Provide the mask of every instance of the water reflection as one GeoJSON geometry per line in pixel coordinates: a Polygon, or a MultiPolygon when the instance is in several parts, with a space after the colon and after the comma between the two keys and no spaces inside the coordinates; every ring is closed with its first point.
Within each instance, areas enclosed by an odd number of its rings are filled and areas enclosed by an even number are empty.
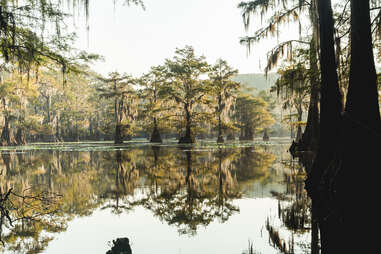
{"type": "MultiPolygon", "coordinates": [[[[310,203],[303,192],[302,179],[302,171],[289,170],[288,174],[280,175],[272,174],[276,156],[276,150],[258,146],[240,147],[228,147],[220,146],[197,149],[162,146],[141,146],[122,150],[112,148],[101,151],[96,149],[87,151],[43,150],[35,150],[7,152],[1,154],[0,164],[1,194],[10,189],[15,193],[25,194],[26,189],[30,196],[37,196],[43,193],[62,193],[60,200],[50,207],[40,201],[28,206],[28,211],[24,209],[25,205],[23,198],[13,195],[10,201],[18,206],[11,213],[15,221],[13,226],[2,220],[1,237],[5,244],[0,249],[25,253],[41,253],[54,237],[59,237],[58,233],[66,230],[69,221],[74,218],[91,216],[97,209],[107,210],[117,215],[133,212],[135,207],[143,207],[163,222],[176,228],[180,234],[196,235],[200,227],[205,227],[214,221],[225,223],[234,215],[240,213],[240,208],[235,201],[244,197],[259,197],[257,183],[270,186],[267,191],[268,195],[279,200],[279,218],[292,234],[303,234],[311,229],[311,219],[309,213],[310,203]],[[44,214],[40,209],[49,209],[44,214]],[[282,186],[274,191],[274,186],[282,186]]],[[[277,230],[272,224],[273,219],[269,218],[265,225],[271,239],[275,239],[274,235],[277,230]]],[[[279,246],[285,243],[279,235],[279,246]]],[[[276,241],[272,240],[272,244],[277,248],[276,241]]],[[[263,188],[260,195],[265,195],[263,188]]],[[[291,247],[286,248],[291,251],[291,247]]]]}
{"type": "Polygon", "coordinates": [[[266,230],[268,231],[270,244],[275,248],[282,253],[287,254],[300,253],[298,252],[315,254],[320,253],[317,222],[312,209],[312,204],[304,187],[304,183],[306,175],[306,170],[302,163],[296,160],[291,159],[282,161],[283,168],[285,169],[284,174],[284,182],[286,186],[286,191],[282,193],[273,191],[272,194],[278,201],[278,217],[282,223],[281,227],[272,226],[271,218],[266,219],[266,230]],[[299,237],[309,233],[311,234],[310,243],[303,241],[298,241],[295,247],[295,237],[299,237]],[[288,240],[282,239],[280,232],[283,225],[291,234],[288,240]],[[298,251],[295,250],[297,247],[298,251]]]}

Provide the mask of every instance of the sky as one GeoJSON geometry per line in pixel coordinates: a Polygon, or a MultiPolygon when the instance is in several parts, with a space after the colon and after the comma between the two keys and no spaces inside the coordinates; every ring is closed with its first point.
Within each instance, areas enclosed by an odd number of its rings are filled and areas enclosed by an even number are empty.
{"type": "MultiPolygon", "coordinates": [[[[105,61],[96,63],[93,67],[94,70],[104,75],[112,71],[117,71],[137,76],[149,71],[150,67],[164,63],[164,59],[173,57],[176,48],[181,48],[187,45],[194,46],[197,55],[204,55],[209,63],[213,63],[219,58],[227,60],[230,65],[239,70],[239,73],[257,73],[262,72],[266,61],[266,54],[276,43],[277,39],[268,40],[253,47],[250,55],[248,56],[246,47],[239,44],[239,38],[246,35],[241,15],[241,11],[237,8],[238,0],[144,0],[146,9],[136,6],[123,6],[121,0],[114,5],[112,0],[90,0],[89,32],[87,34],[85,21],[76,22],[76,31],[79,37],[75,47],[105,56],[105,61]]],[[[258,20],[252,30],[261,25],[258,20]]]]}

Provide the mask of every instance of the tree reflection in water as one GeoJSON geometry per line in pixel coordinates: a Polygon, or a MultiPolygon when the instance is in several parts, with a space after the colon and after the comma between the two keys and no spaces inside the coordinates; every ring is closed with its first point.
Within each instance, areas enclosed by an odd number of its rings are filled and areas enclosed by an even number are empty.
{"type": "Polygon", "coordinates": [[[7,250],[20,253],[38,253],[44,250],[53,238],[43,234],[42,232],[54,233],[61,232],[66,230],[66,222],[59,210],[60,202],[60,195],[48,191],[41,188],[27,187],[20,185],[14,185],[10,187],[5,184],[0,186],[0,243],[1,241],[0,251],[6,244],[7,250]],[[23,191],[19,191],[21,186],[23,191]]]}
{"type": "MultiPolygon", "coordinates": [[[[231,161],[228,150],[224,151],[220,147],[216,154],[208,152],[194,152],[190,150],[184,149],[175,155],[173,153],[164,155],[172,157],[164,160],[166,162],[164,167],[158,164],[156,158],[147,173],[152,175],[148,178],[155,181],[154,188],[150,188],[145,198],[140,201],[140,204],[151,211],[162,220],[177,227],[180,234],[196,234],[198,226],[208,226],[216,217],[223,223],[234,213],[239,211],[238,207],[231,202],[241,196],[238,186],[236,178],[232,176],[230,165],[231,161]]],[[[158,150],[154,148],[153,152],[155,158],[158,150]]]]}
{"type": "Polygon", "coordinates": [[[295,242],[294,237],[303,235],[311,232],[311,243],[301,242],[296,243],[299,249],[306,253],[316,254],[320,252],[318,241],[318,230],[312,207],[312,203],[304,187],[304,182],[306,173],[311,165],[311,158],[304,157],[306,161],[297,161],[292,159],[283,161],[282,163],[285,169],[284,176],[284,181],[286,185],[286,193],[271,192],[273,196],[278,199],[278,217],[282,223],[281,227],[276,227],[272,225],[270,217],[268,217],[266,221],[266,229],[269,235],[269,240],[272,246],[282,253],[288,254],[295,253],[295,242]],[[286,228],[291,233],[291,237],[287,241],[281,238],[280,231],[282,226],[286,228]]]}
{"type": "MultiPolygon", "coordinates": [[[[40,253],[47,245],[54,234],[66,230],[67,222],[77,217],[90,216],[98,209],[106,209],[115,214],[128,213],[138,206],[144,207],[161,220],[176,227],[180,234],[195,235],[200,227],[207,226],[213,221],[226,222],[235,214],[239,214],[239,207],[235,201],[241,198],[243,193],[247,193],[249,187],[255,182],[265,183],[270,181],[269,167],[274,163],[275,155],[260,147],[230,147],[222,145],[206,149],[196,149],[188,147],[145,146],[121,150],[115,147],[101,151],[95,149],[88,151],[67,151],[66,148],[39,151],[33,150],[23,153],[2,153],[0,164],[2,196],[12,187],[15,194],[28,190],[29,196],[37,196],[41,193],[61,193],[62,197],[57,205],[50,207],[46,214],[41,213],[43,199],[33,201],[28,212],[22,207],[22,197],[13,196],[13,202],[18,208],[9,212],[14,216],[20,216],[21,211],[25,212],[24,220],[18,220],[12,228],[4,219],[1,234],[6,250],[27,250],[31,253],[40,253]],[[35,220],[25,220],[32,218],[34,214],[47,215],[35,220]]],[[[300,196],[295,200],[285,200],[280,202],[280,215],[288,226],[290,231],[308,229],[310,221],[304,213],[308,213],[307,203],[302,202],[304,196],[300,196]]],[[[295,179],[290,177],[288,191],[284,196],[290,196],[292,189],[291,182],[295,179]]],[[[296,187],[296,193],[303,187],[296,187]]]]}

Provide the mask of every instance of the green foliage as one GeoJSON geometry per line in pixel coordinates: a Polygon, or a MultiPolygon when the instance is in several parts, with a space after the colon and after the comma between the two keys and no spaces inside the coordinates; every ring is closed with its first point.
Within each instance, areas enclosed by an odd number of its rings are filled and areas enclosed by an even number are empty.
{"type": "Polygon", "coordinates": [[[210,89],[209,93],[212,98],[215,108],[214,113],[216,116],[218,132],[219,137],[223,136],[222,135],[222,130],[229,128],[231,126],[230,121],[229,114],[228,114],[231,107],[238,91],[240,87],[240,83],[231,80],[238,72],[238,70],[234,69],[228,65],[226,61],[219,59],[214,66],[213,65],[209,74],[210,82],[210,89]]]}
{"type": "Polygon", "coordinates": [[[256,133],[270,126],[274,123],[274,120],[270,113],[267,110],[268,105],[265,100],[260,97],[253,97],[250,95],[244,94],[240,94],[237,98],[234,107],[234,111],[233,116],[236,122],[236,126],[240,129],[240,139],[253,139],[255,134],[256,133]]]}
{"type": "Polygon", "coordinates": [[[210,68],[209,64],[205,61],[205,57],[201,56],[196,56],[193,47],[187,46],[185,48],[176,50],[174,59],[167,59],[165,64],[166,68],[168,81],[161,91],[161,94],[167,98],[171,98],[177,103],[178,107],[173,119],[179,123],[184,122],[187,130],[195,127],[197,123],[207,119],[210,117],[210,112],[205,110],[210,101],[207,95],[210,90],[210,86],[206,80],[201,79],[201,75],[207,74],[210,68]]]}
{"type": "Polygon", "coordinates": [[[157,67],[152,67],[149,73],[145,74],[140,78],[139,83],[142,88],[138,91],[140,100],[141,107],[140,116],[143,122],[142,124],[146,130],[151,131],[154,127],[158,128],[162,130],[171,129],[167,121],[170,116],[170,111],[176,108],[173,102],[165,98],[167,98],[164,92],[166,88],[168,82],[167,77],[166,66],[155,66],[157,67]]]}

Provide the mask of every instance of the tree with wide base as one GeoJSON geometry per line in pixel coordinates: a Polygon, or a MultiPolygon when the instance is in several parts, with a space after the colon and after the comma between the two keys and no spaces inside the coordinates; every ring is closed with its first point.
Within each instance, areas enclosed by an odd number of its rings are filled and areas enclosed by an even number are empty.
{"type": "Polygon", "coordinates": [[[350,77],[345,109],[342,113],[342,102],[337,77],[333,36],[333,24],[331,0],[319,0],[318,4],[320,27],[321,63],[321,76],[322,82],[321,89],[320,142],[317,155],[308,178],[306,186],[316,208],[320,231],[321,247],[322,253],[379,253],[381,249],[378,243],[377,235],[371,230],[380,226],[380,222],[378,218],[376,204],[379,173],[377,169],[379,153],[371,145],[378,145],[381,140],[380,121],[380,114],[378,100],[376,74],[373,56],[369,1],[357,0],[351,0],[351,54],[350,77]]]}
{"type": "Polygon", "coordinates": [[[205,60],[205,56],[196,56],[193,47],[187,46],[182,49],[176,49],[174,59],[166,59],[166,64],[168,81],[167,85],[163,88],[163,94],[165,94],[167,98],[174,99],[178,106],[178,110],[182,112],[179,117],[185,124],[185,135],[179,138],[179,143],[195,143],[195,138],[192,130],[196,125],[197,121],[201,121],[204,117],[208,115],[204,110],[201,110],[202,106],[209,102],[207,96],[210,87],[206,81],[200,78],[201,74],[206,74],[209,70],[209,65],[205,60]]]}
{"type": "Polygon", "coordinates": [[[166,70],[164,66],[151,67],[150,72],[144,75],[140,78],[140,84],[143,88],[140,92],[140,96],[144,102],[143,107],[142,114],[145,122],[147,122],[148,129],[152,129],[150,138],[150,142],[162,143],[162,140],[159,129],[159,125],[162,121],[167,115],[168,110],[168,106],[162,91],[167,81],[166,74],[166,70]]]}
{"type": "Polygon", "coordinates": [[[270,113],[267,110],[267,102],[260,97],[254,97],[250,95],[244,94],[240,94],[237,98],[234,107],[235,111],[233,116],[237,127],[239,128],[240,132],[239,140],[244,141],[251,141],[254,139],[254,135],[261,130],[270,126],[273,124],[274,120],[270,113]]]}
{"type": "Polygon", "coordinates": [[[127,75],[121,75],[117,72],[113,72],[109,74],[109,78],[97,77],[102,82],[102,86],[98,87],[97,90],[100,94],[100,97],[111,99],[114,99],[114,121],[115,125],[114,142],[116,144],[122,144],[125,136],[126,137],[130,136],[133,125],[132,123],[135,118],[137,114],[137,110],[135,107],[136,94],[134,90],[131,85],[136,81],[133,78],[127,75]]]}
{"type": "Polygon", "coordinates": [[[216,101],[215,114],[217,118],[217,124],[218,134],[217,143],[224,143],[223,132],[229,121],[228,114],[230,108],[232,104],[234,98],[240,86],[240,83],[232,81],[232,77],[236,75],[239,71],[229,66],[227,62],[221,59],[218,59],[215,65],[211,69],[209,76],[211,83],[210,93],[215,101],[216,101]]]}

